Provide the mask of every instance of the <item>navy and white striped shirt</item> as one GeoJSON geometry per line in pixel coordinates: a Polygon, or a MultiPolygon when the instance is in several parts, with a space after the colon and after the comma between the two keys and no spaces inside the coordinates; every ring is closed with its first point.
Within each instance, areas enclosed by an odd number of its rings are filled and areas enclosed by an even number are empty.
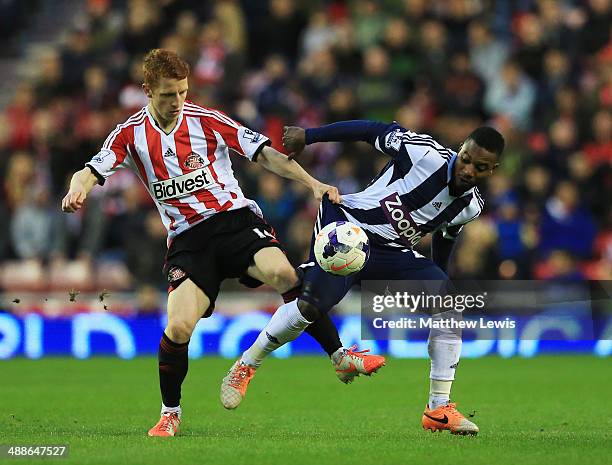
{"type": "MultiPolygon", "coordinates": [[[[463,225],[475,219],[482,211],[484,202],[477,188],[472,188],[457,198],[449,194],[449,186],[453,167],[457,154],[441,145],[430,136],[416,133],[406,129],[396,123],[388,124],[367,122],[368,128],[366,137],[359,138],[373,144],[375,148],[391,157],[390,161],[362,192],[351,194],[343,194],[340,207],[350,221],[358,225],[367,232],[373,243],[382,246],[411,250],[425,234],[440,230],[446,239],[456,239],[463,225]]],[[[328,140],[331,132],[320,131],[326,127],[307,131],[307,143],[328,140]]],[[[343,123],[327,126],[340,128],[343,123]]]]}

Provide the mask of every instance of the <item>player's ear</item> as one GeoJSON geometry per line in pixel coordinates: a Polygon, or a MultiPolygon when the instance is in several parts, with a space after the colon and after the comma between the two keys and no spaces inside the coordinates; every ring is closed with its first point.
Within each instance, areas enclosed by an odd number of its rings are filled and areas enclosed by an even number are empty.
{"type": "Polygon", "coordinates": [[[147,84],[143,83],[142,86],[143,91],[148,98],[152,98],[152,92],[150,88],[147,84]]]}

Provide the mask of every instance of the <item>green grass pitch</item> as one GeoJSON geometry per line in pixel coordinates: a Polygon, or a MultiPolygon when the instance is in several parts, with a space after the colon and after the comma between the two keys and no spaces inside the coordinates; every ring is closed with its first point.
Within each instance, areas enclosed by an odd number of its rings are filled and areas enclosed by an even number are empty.
{"type": "MultiPolygon", "coordinates": [[[[373,378],[360,378],[348,387],[338,382],[328,361],[320,356],[267,361],[255,377],[244,403],[235,411],[224,411],[219,401],[219,382],[233,361],[219,358],[206,358],[190,362],[190,370],[183,391],[184,423],[179,438],[147,438],[146,431],[157,421],[159,409],[157,363],[155,358],[141,358],[128,361],[100,358],[83,361],[59,358],[33,361],[17,359],[2,362],[0,444],[69,444],[69,458],[42,460],[65,464],[290,464],[454,464],[584,464],[605,462],[612,452],[610,387],[612,383],[611,360],[574,356],[528,358],[462,360],[453,394],[464,414],[476,410],[475,420],[482,431],[477,437],[452,436],[447,432],[434,434],[421,430],[420,417],[427,397],[428,360],[390,360],[385,368],[373,378]]],[[[41,463],[41,459],[0,459],[4,463],[41,463]]]]}

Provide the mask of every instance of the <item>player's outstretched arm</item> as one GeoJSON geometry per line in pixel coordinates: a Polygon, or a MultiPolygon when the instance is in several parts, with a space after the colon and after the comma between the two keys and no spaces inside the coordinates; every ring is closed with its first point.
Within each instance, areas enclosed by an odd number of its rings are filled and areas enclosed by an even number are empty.
{"type": "Polygon", "coordinates": [[[77,172],[72,176],[68,193],[65,196],[62,201],[62,210],[65,212],[75,212],[83,206],[88,194],[91,190],[98,182],[98,178],[93,173],[89,167],[86,167],[77,172]]]}
{"type": "Polygon", "coordinates": [[[284,129],[282,141],[285,148],[288,152],[288,157],[290,160],[298,156],[304,149],[306,144],[305,139],[305,129],[295,126],[285,126],[284,129]]]}
{"type": "Polygon", "coordinates": [[[330,200],[334,203],[339,203],[341,199],[337,188],[320,182],[305,171],[296,161],[288,159],[288,157],[268,146],[264,146],[258,156],[257,161],[268,170],[285,178],[300,182],[312,190],[315,197],[318,201],[327,193],[330,200]]]}
{"type": "Polygon", "coordinates": [[[284,127],[283,140],[284,147],[290,152],[289,158],[291,159],[300,154],[306,145],[318,142],[336,141],[341,142],[360,141],[364,141],[374,145],[377,138],[385,134],[394,123],[389,124],[381,122],[365,120],[352,120],[338,122],[315,128],[304,129],[299,127],[291,126],[284,127]]]}

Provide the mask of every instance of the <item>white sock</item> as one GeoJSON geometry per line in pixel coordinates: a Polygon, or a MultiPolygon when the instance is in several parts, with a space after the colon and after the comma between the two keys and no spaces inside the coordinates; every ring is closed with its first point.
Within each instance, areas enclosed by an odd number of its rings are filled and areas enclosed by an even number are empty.
{"type": "Polygon", "coordinates": [[[162,401],[161,408],[161,415],[168,413],[177,413],[180,419],[182,416],[182,410],[180,406],[180,405],[176,407],[169,407],[165,406],[162,401]]]}
{"type": "Polygon", "coordinates": [[[345,354],[346,350],[344,347],[341,347],[335,351],[331,356],[331,360],[334,365],[338,364],[343,355],[345,354]]]}
{"type": "Polygon", "coordinates": [[[431,379],[430,381],[429,402],[428,404],[430,409],[434,410],[439,407],[448,404],[450,397],[450,393],[452,385],[452,381],[447,381],[431,379]]]}
{"type": "Polygon", "coordinates": [[[452,382],[455,378],[455,373],[460,357],[462,343],[460,331],[451,329],[432,329],[429,334],[428,351],[431,360],[429,406],[433,410],[441,405],[445,405],[449,401],[452,382]]]}
{"type": "Polygon", "coordinates": [[[291,302],[284,304],[277,309],[266,326],[261,332],[252,346],[243,353],[242,360],[249,365],[259,367],[266,356],[279,347],[297,338],[311,322],[305,319],[301,314],[297,305],[297,298],[291,302]]]}

